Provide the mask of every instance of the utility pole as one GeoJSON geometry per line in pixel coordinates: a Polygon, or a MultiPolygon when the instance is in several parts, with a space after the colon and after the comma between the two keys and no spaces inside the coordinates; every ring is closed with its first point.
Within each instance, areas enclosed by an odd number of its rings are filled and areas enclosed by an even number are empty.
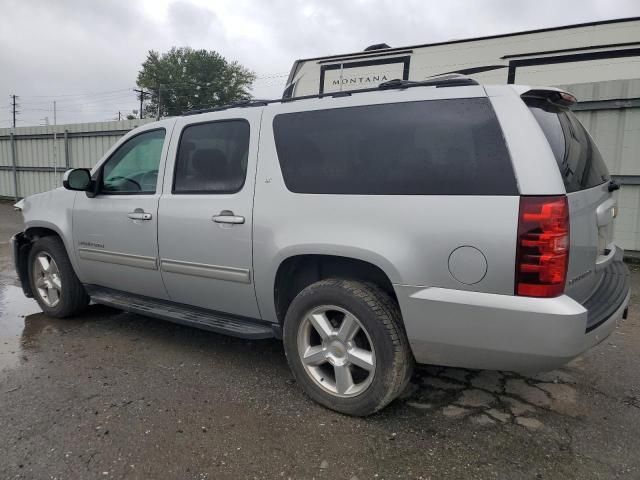
{"type": "Polygon", "coordinates": [[[16,136],[16,106],[17,108],[16,101],[17,96],[15,94],[11,95],[12,100],[13,128],[10,134],[10,142],[12,162],[13,173],[14,189],[14,197],[17,202],[19,198],[18,191],[19,187],[17,171],[17,159],[16,136]]]}
{"type": "Polygon", "coordinates": [[[14,130],[16,126],[16,114],[19,113],[16,109],[17,106],[16,101],[17,97],[14,93],[12,96],[11,94],[12,102],[12,115],[13,119],[12,123],[14,130]]]}
{"type": "Polygon", "coordinates": [[[118,111],[118,121],[121,121],[121,111],[118,111]]]}
{"type": "Polygon", "coordinates": [[[58,178],[57,171],[57,131],[56,133],[57,125],[57,109],[56,102],[54,99],[53,104],[53,115],[54,121],[53,144],[53,156],[54,178],[54,189],[57,185],[58,178]]]}
{"type": "Polygon", "coordinates": [[[142,119],[143,117],[143,102],[145,95],[151,95],[151,93],[149,92],[144,91],[144,89],[133,89],[133,91],[139,93],[140,107],[139,114],[139,118],[142,119]]]}
{"type": "Polygon", "coordinates": [[[156,119],[157,121],[160,120],[161,106],[161,85],[162,84],[158,83],[158,102],[157,115],[156,119]]]}

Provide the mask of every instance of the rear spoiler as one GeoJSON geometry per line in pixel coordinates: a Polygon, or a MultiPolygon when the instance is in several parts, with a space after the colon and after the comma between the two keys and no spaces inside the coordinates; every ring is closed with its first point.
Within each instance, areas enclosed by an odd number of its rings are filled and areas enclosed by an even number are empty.
{"type": "Polygon", "coordinates": [[[570,93],[556,88],[533,88],[521,94],[521,98],[526,102],[527,100],[541,102],[539,101],[547,102],[555,106],[565,108],[569,108],[577,103],[576,97],[570,93]]]}

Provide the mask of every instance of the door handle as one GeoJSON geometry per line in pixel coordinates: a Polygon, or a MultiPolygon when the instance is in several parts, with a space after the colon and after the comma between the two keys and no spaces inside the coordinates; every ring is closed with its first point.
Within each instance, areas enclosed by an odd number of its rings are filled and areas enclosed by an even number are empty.
{"type": "Polygon", "coordinates": [[[127,214],[128,218],[134,220],[142,220],[147,221],[152,219],[152,214],[150,213],[142,212],[138,211],[134,211],[127,214]]]}
{"type": "Polygon", "coordinates": [[[245,217],[241,216],[236,216],[232,211],[228,210],[223,210],[219,214],[212,217],[212,221],[216,223],[227,224],[245,224],[245,217]]]}

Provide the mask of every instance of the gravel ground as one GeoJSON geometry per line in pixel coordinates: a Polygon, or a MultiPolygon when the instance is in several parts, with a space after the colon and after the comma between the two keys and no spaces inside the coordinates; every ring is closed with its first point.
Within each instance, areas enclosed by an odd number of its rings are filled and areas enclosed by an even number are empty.
{"type": "Polygon", "coordinates": [[[640,317],[637,302],[640,285],[640,271],[633,271],[631,315],[609,339],[560,370],[529,377],[501,372],[421,367],[404,395],[379,414],[364,419],[345,417],[311,403],[292,380],[280,342],[239,340],[93,305],[79,318],[62,321],[44,317],[33,300],[24,298],[12,271],[6,239],[20,228],[20,218],[6,203],[0,206],[0,478],[59,479],[119,478],[187,479],[262,478],[322,479],[419,478],[640,478],[640,317]]]}

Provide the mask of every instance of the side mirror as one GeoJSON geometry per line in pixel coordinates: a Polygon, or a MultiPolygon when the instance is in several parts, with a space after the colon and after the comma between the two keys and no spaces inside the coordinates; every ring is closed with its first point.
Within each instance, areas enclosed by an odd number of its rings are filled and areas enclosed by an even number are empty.
{"type": "Polygon", "coordinates": [[[63,179],[63,187],[69,190],[80,191],[87,191],[91,188],[92,184],[90,169],[79,168],[77,169],[71,169],[65,172],[63,179]]]}

